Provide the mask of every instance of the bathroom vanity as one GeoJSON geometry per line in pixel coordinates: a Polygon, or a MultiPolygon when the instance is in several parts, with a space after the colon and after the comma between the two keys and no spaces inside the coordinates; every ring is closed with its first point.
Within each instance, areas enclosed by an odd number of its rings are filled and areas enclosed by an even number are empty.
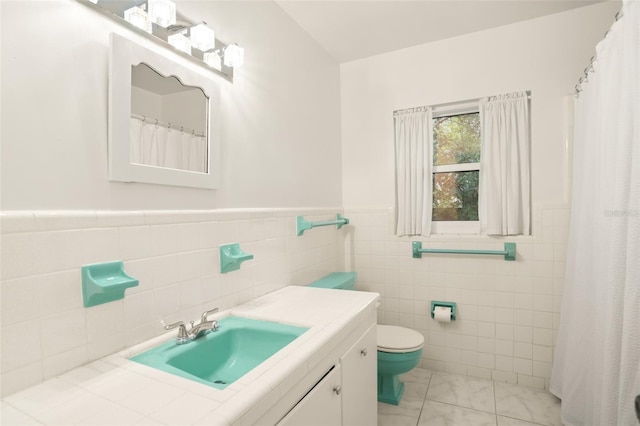
{"type": "Polygon", "coordinates": [[[175,338],[175,331],[161,336],[90,364],[77,368],[48,381],[5,398],[4,402],[44,424],[81,423],[97,418],[107,422],[111,419],[119,424],[176,424],[251,425],[377,425],[376,330],[376,306],[380,295],[373,293],[290,286],[279,290],[210,317],[219,318],[233,316],[309,328],[303,334],[262,363],[223,389],[219,389],[134,362],[129,358],[175,338]]]}

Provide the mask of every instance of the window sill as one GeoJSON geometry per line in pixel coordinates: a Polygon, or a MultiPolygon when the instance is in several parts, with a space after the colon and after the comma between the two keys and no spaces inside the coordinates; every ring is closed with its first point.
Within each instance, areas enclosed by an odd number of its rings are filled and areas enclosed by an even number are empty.
{"type": "Polygon", "coordinates": [[[433,221],[431,227],[431,235],[440,235],[449,236],[459,234],[467,235],[472,234],[480,235],[481,231],[479,221],[433,221]]]}

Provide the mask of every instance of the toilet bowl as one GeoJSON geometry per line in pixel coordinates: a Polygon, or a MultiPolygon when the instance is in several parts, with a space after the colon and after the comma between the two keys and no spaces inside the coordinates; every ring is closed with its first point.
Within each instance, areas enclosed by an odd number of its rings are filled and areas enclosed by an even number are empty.
{"type": "MultiPolygon", "coordinates": [[[[420,360],[424,344],[424,337],[416,331],[404,327],[385,325],[377,325],[378,401],[391,404],[398,405],[404,391],[404,384],[400,380],[399,376],[415,368],[420,360]]],[[[350,290],[355,290],[355,284],[357,276],[356,272],[335,272],[307,285],[311,287],[350,290]]]]}
{"type": "Polygon", "coordinates": [[[378,401],[398,405],[404,391],[404,384],[400,380],[399,376],[415,368],[419,362],[423,351],[424,337],[417,331],[403,327],[386,325],[377,325],[378,367],[378,401]]]}

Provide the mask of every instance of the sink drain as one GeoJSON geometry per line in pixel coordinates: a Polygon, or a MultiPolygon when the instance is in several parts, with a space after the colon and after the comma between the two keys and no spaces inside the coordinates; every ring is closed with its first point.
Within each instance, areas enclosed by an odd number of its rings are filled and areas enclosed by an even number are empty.
{"type": "Polygon", "coordinates": [[[216,384],[228,384],[225,381],[221,380],[217,380],[213,382],[216,384]]]}

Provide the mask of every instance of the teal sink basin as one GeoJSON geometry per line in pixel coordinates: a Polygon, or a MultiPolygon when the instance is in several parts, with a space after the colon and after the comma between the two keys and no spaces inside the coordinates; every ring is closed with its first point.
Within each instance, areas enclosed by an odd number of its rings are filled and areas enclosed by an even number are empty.
{"type": "Polygon", "coordinates": [[[271,322],[231,316],[219,320],[220,327],[218,331],[212,332],[189,343],[178,345],[173,340],[130,358],[131,360],[159,370],[208,385],[219,389],[223,389],[256,367],[304,333],[308,328],[299,327],[271,322]]]}

